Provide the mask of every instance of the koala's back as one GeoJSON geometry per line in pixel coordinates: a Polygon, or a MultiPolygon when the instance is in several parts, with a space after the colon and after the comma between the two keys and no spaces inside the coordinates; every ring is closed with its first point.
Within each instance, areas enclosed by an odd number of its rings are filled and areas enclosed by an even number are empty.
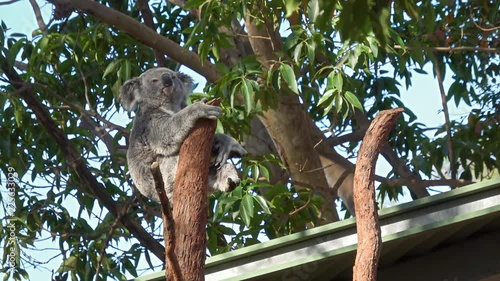
{"type": "Polygon", "coordinates": [[[158,198],[154,185],[154,180],[153,180],[150,166],[155,160],[156,156],[154,152],[149,148],[143,145],[130,143],[127,153],[127,160],[130,173],[133,180],[136,186],[141,193],[145,196],[149,198],[158,198]]]}
{"type": "Polygon", "coordinates": [[[138,190],[145,196],[149,198],[158,198],[155,188],[150,166],[157,158],[157,154],[149,144],[148,138],[149,134],[148,126],[152,126],[149,121],[150,119],[139,110],[136,115],[129,138],[129,146],[127,152],[127,160],[130,173],[138,190]]]}
{"type": "Polygon", "coordinates": [[[154,161],[158,161],[163,179],[167,195],[172,201],[173,186],[178,159],[178,155],[164,155],[159,147],[152,147],[149,137],[151,133],[151,129],[155,127],[155,123],[157,123],[158,116],[165,115],[163,112],[143,112],[139,111],[135,117],[133,126],[129,140],[130,140],[129,147],[127,153],[127,159],[130,173],[138,190],[146,197],[159,201],[158,195],[155,188],[150,166],[154,161]]]}

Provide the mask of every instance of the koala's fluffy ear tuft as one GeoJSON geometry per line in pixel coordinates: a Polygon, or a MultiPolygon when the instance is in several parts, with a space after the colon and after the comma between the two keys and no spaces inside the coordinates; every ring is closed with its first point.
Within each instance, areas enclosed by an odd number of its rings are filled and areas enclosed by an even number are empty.
{"type": "Polygon", "coordinates": [[[131,111],[135,110],[135,108],[139,100],[140,79],[136,77],[131,79],[127,81],[121,86],[119,95],[119,99],[124,108],[130,112],[131,111]]]}
{"type": "Polygon", "coordinates": [[[190,93],[193,91],[197,84],[194,84],[194,82],[192,78],[188,75],[180,72],[178,74],[179,79],[183,82],[184,86],[189,92],[190,93]]]}

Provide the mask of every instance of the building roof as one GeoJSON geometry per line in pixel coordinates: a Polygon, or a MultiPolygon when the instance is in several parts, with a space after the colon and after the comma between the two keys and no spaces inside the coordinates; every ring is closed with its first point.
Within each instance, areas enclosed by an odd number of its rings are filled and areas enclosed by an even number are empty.
{"type": "MultiPolygon", "coordinates": [[[[500,178],[495,178],[440,194],[420,199],[393,207],[380,210],[379,221],[381,227],[383,244],[379,268],[388,267],[410,257],[418,256],[441,246],[460,241],[486,231],[500,232],[500,178]]],[[[314,280],[320,281],[337,279],[341,280],[350,279],[356,251],[357,239],[355,219],[351,218],[272,240],[208,258],[206,264],[206,281],[237,280],[314,280]]],[[[139,281],[152,280],[164,280],[164,272],[160,272],[135,279],[139,281]]]]}

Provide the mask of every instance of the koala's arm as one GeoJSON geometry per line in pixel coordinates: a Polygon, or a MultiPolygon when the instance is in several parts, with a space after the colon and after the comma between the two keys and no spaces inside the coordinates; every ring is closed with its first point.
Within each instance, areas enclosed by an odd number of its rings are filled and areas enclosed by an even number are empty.
{"type": "Polygon", "coordinates": [[[207,105],[201,102],[197,102],[184,108],[178,112],[172,115],[167,114],[160,116],[162,117],[152,119],[149,128],[149,143],[153,149],[163,155],[168,156],[177,154],[182,143],[194,126],[197,120],[201,118],[215,119],[223,113],[218,106],[207,105]]]}
{"type": "Polygon", "coordinates": [[[247,154],[247,151],[234,139],[231,136],[223,134],[215,134],[214,143],[212,150],[213,155],[215,156],[215,166],[220,167],[226,162],[228,158],[241,157],[247,154]]]}

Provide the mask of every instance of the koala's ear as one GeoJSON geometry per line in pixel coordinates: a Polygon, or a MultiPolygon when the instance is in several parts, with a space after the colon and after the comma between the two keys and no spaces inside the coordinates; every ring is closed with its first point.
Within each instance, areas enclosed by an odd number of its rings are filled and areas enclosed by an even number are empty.
{"type": "Polygon", "coordinates": [[[119,95],[119,99],[124,108],[129,111],[133,111],[139,101],[140,79],[136,77],[127,81],[121,86],[119,95]]]}
{"type": "Polygon", "coordinates": [[[195,84],[193,80],[189,75],[179,72],[178,75],[179,79],[183,82],[184,86],[189,92],[190,93],[196,88],[197,84],[195,84]]]}

